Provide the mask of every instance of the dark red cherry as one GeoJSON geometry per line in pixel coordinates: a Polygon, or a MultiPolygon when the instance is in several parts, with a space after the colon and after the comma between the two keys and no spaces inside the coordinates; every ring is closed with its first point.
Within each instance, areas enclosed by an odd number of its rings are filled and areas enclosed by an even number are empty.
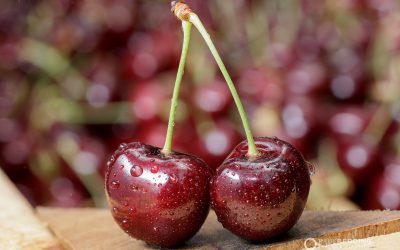
{"type": "Polygon", "coordinates": [[[396,210],[400,209],[400,157],[391,157],[390,159],[386,159],[384,171],[375,177],[364,196],[364,200],[363,209],[389,209],[396,210]]]}
{"type": "Polygon", "coordinates": [[[329,117],[325,117],[327,124],[327,128],[326,128],[335,140],[341,140],[349,137],[360,136],[368,125],[370,121],[373,114],[373,110],[353,105],[338,108],[332,113],[328,112],[329,117]]]}
{"type": "Polygon", "coordinates": [[[162,85],[159,81],[148,81],[135,85],[130,95],[130,106],[133,116],[139,121],[148,121],[156,118],[160,115],[161,109],[161,104],[164,100],[168,100],[169,91],[166,85],[162,85]]]}
{"type": "Polygon", "coordinates": [[[275,103],[280,103],[284,98],[284,94],[283,83],[281,77],[279,73],[271,69],[267,68],[263,68],[259,69],[246,69],[241,72],[239,77],[237,81],[239,94],[249,101],[260,103],[266,102],[275,103]]]}
{"type": "Polygon", "coordinates": [[[109,204],[114,218],[117,223],[126,233],[135,238],[160,247],[172,247],[182,244],[196,233],[204,222],[209,210],[210,195],[209,190],[209,185],[212,174],[205,162],[194,156],[173,152],[167,156],[161,153],[161,149],[156,147],[137,142],[126,144],[121,144],[119,148],[110,159],[106,173],[105,186],[109,204]]]}
{"type": "MultiPolygon", "coordinates": [[[[203,131],[196,139],[189,144],[190,149],[190,153],[194,153],[204,160],[213,171],[222,163],[231,150],[237,143],[241,141],[242,137],[237,131],[232,123],[228,121],[223,119],[215,120],[214,126],[211,126],[203,131]]],[[[208,126],[204,123],[200,123],[200,126],[208,126]]]]}
{"type": "Polygon", "coordinates": [[[324,67],[321,62],[315,61],[317,62],[301,62],[296,65],[288,72],[286,80],[287,88],[288,92],[292,93],[295,95],[310,95],[315,96],[323,94],[327,89],[328,86],[327,81],[327,71],[324,67]]]}
{"type": "Polygon", "coordinates": [[[310,177],[310,165],[303,158],[300,152],[287,142],[274,138],[260,137],[254,139],[260,155],[254,159],[250,159],[246,156],[248,148],[247,141],[241,142],[232,152],[218,169],[216,174],[213,178],[211,190],[212,204],[220,222],[233,233],[247,240],[254,241],[262,241],[279,235],[289,230],[298,220],[305,206],[307,199],[311,182],[310,177]]]}
{"type": "Polygon", "coordinates": [[[303,96],[289,96],[282,106],[281,113],[282,128],[281,137],[280,137],[296,147],[304,156],[309,157],[316,155],[316,148],[315,146],[320,132],[319,125],[319,120],[320,108],[315,101],[310,98],[303,96]],[[297,147],[303,143],[304,147],[297,147]]]}
{"type": "Polygon", "coordinates": [[[220,81],[214,81],[216,82],[202,84],[196,87],[194,91],[193,98],[194,105],[202,111],[207,112],[214,114],[220,114],[227,110],[232,102],[232,98],[229,89],[225,83],[220,81]]]}
{"type": "Polygon", "coordinates": [[[337,160],[339,165],[346,174],[357,184],[361,184],[370,178],[373,173],[380,169],[381,165],[378,155],[378,148],[368,143],[361,137],[354,137],[350,139],[341,141],[337,143],[337,160]]]}

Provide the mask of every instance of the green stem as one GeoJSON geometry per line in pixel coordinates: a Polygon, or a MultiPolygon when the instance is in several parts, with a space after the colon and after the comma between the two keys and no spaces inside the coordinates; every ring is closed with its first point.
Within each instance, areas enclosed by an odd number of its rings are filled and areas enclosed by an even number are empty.
{"type": "Polygon", "coordinates": [[[224,77],[226,81],[235,102],[243,124],[248,143],[248,157],[254,157],[258,156],[258,153],[251,130],[248,119],[240,99],[238,95],[232,80],[219,54],[208,33],[204,27],[202,23],[196,14],[190,13],[189,17],[189,21],[197,28],[205,41],[211,52],[224,77]]]}
{"type": "Polygon", "coordinates": [[[184,36],[182,49],[180,61],[176,78],[173,94],[171,101],[170,111],[167,131],[165,143],[162,152],[167,155],[171,153],[172,149],[172,144],[173,130],[175,123],[175,116],[178,103],[180,88],[187,56],[190,40],[192,23],[186,21],[182,21],[182,27],[184,36]]]}

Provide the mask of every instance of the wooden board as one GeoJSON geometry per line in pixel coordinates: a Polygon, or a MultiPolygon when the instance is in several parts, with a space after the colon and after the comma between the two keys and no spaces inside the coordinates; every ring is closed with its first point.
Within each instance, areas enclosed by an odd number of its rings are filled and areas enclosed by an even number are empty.
{"type": "Polygon", "coordinates": [[[46,225],[37,218],[33,209],[24,198],[3,172],[0,168],[0,249],[33,250],[37,249],[39,250],[62,249],[55,237],[47,230],[46,225]]]}
{"type": "MultiPolygon", "coordinates": [[[[217,222],[215,214],[211,211],[209,216],[198,234],[189,241],[183,248],[189,249],[304,249],[304,242],[308,239],[308,246],[318,245],[323,246],[335,243],[335,248],[322,247],[321,249],[364,249],[373,247],[384,250],[383,245],[390,246],[396,242],[400,242],[400,233],[394,233],[400,231],[400,211],[349,211],[343,212],[321,211],[305,211],[299,221],[292,230],[281,238],[262,244],[254,245],[239,239],[226,230],[217,222]],[[385,238],[372,236],[386,235],[385,238]],[[366,239],[363,241],[355,241],[355,239],[366,239]]],[[[85,249],[107,249],[120,250],[125,249],[148,249],[145,243],[130,238],[115,224],[108,210],[94,209],[70,209],[38,208],[38,213],[41,218],[46,221],[55,234],[67,249],[81,250],[85,249]]]]}

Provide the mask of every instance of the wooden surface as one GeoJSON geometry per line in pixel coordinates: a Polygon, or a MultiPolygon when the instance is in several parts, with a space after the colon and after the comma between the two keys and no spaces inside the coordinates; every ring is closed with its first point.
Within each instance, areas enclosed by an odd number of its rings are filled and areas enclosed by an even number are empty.
{"type": "MultiPolygon", "coordinates": [[[[304,242],[308,239],[308,246],[317,245],[323,246],[318,249],[365,249],[373,247],[377,249],[394,249],[392,248],[385,248],[385,244],[393,247],[394,242],[400,242],[400,233],[394,233],[400,231],[400,211],[351,211],[343,212],[321,211],[305,211],[302,217],[292,230],[284,236],[271,242],[255,245],[241,240],[226,230],[217,222],[215,214],[211,211],[206,222],[198,234],[185,245],[183,249],[304,249],[304,242]],[[386,235],[383,237],[364,238],[380,235],[386,235]],[[355,239],[366,239],[359,242],[355,239]]],[[[81,250],[86,249],[112,249],[116,250],[129,249],[148,249],[145,243],[130,238],[115,224],[108,210],[92,209],[68,209],[38,208],[38,213],[41,218],[48,223],[55,234],[67,249],[81,250]]]]}
{"type": "Polygon", "coordinates": [[[26,250],[61,249],[56,239],[41,221],[35,215],[34,211],[7,177],[0,168],[0,249],[11,250],[17,249],[20,250],[26,250]]]}

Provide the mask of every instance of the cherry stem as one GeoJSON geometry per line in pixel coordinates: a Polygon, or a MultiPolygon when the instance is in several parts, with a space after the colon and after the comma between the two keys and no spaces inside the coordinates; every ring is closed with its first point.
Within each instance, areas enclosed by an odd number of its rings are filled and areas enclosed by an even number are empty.
{"type": "Polygon", "coordinates": [[[208,33],[201,21],[195,13],[191,12],[189,14],[189,20],[198,30],[205,41],[211,52],[216,62],[220,69],[229,88],[234,100],[241,118],[242,122],[244,128],[248,143],[248,157],[257,157],[259,154],[255,144],[251,129],[249,123],[248,118],[244,109],[242,103],[238,94],[231,78],[217,50],[208,33]]]}
{"type": "Polygon", "coordinates": [[[181,56],[176,78],[175,83],[173,94],[171,101],[170,111],[169,116],[168,127],[164,146],[161,153],[168,155],[172,152],[172,146],[173,130],[175,123],[175,119],[179,96],[180,88],[184,71],[185,66],[190,42],[191,30],[192,24],[186,21],[182,21],[183,36],[183,42],[181,56]]]}

